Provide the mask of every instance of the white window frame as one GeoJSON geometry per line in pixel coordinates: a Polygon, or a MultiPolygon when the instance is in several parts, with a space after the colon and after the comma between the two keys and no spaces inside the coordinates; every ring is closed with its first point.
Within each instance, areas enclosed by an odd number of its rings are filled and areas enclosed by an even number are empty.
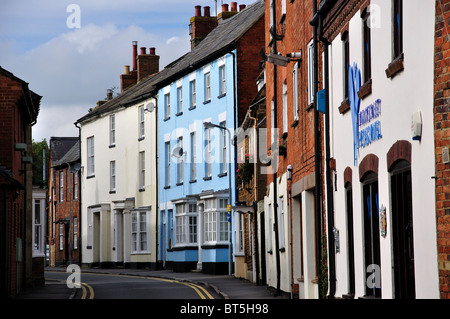
{"type": "Polygon", "coordinates": [[[76,200],[78,199],[78,181],[79,175],[78,171],[77,171],[73,173],[73,199],[76,200]]]}
{"type": "Polygon", "coordinates": [[[307,49],[308,53],[308,100],[308,104],[310,104],[314,102],[314,48],[313,41],[311,41],[308,45],[307,49]]]}
{"type": "Polygon", "coordinates": [[[288,96],[287,89],[287,84],[285,83],[283,83],[282,88],[282,97],[283,115],[283,133],[287,133],[288,131],[288,121],[287,102],[287,94],[288,96]]]}
{"type": "Polygon", "coordinates": [[[205,90],[205,102],[209,102],[211,99],[211,84],[210,77],[210,73],[209,71],[205,73],[204,72],[205,90]]]}
{"type": "Polygon", "coordinates": [[[182,113],[183,109],[183,103],[182,90],[182,86],[178,86],[180,87],[177,87],[177,114],[178,114],[182,113]]]}
{"type": "Polygon", "coordinates": [[[196,133],[195,131],[190,133],[190,144],[191,142],[190,149],[190,154],[191,166],[190,175],[191,173],[190,180],[192,181],[196,180],[197,176],[197,172],[196,153],[196,133]]]}
{"type": "Polygon", "coordinates": [[[115,114],[111,114],[109,118],[110,130],[110,136],[109,134],[110,140],[110,146],[114,146],[115,144],[115,114]]]}
{"type": "Polygon", "coordinates": [[[295,63],[293,69],[292,75],[293,83],[293,103],[294,121],[295,121],[299,119],[299,110],[298,91],[298,63],[295,63]]]}
{"type": "Polygon", "coordinates": [[[64,245],[64,225],[63,223],[59,223],[59,251],[63,251],[64,245]]]}
{"type": "Polygon", "coordinates": [[[166,141],[168,142],[165,142],[165,182],[165,186],[170,186],[170,167],[171,163],[170,154],[170,141],[166,141]]]}
{"type": "Polygon", "coordinates": [[[224,127],[224,129],[221,129],[221,133],[222,141],[221,140],[222,147],[222,151],[221,158],[222,161],[221,166],[221,173],[223,174],[227,173],[227,138],[226,125],[226,121],[224,121],[220,123],[220,126],[224,127]]]}
{"type": "Polygon", "coordinates": [[[270,204],[268,204],[268,239],[267,237],[268,243],[268,251],[271,252],[272,252],[272,235],[273,231],[272,216],[272,205],[270,204]]]}
{"type": "Polygon", "coordinates": [[[164,95],[164,105],[165,115],[165,119],[169,119],[170,117],[170,92],[165,94],[164,95]]]}
{"type": "Polygon", "coordinates": [[[110,161],[110,192],[115,192],[116,190],[116,162],[114,161],[110,161]]]}
{"type": "Polygon", "coordinates": [[[60,170],[62,171],[59,171],[59,201],[60,203],[64,202],[64,170],[60,170]]]}
{"type": "Polygon", "coordinates": [[[197,206],[195,202],[184,202],[175,205],[176,209],[175,218],[175,232],[176,246],[185,245],[196,245],[197,243],[198,219],[197,206]]]}
{"type": "Polygon", "coordinates": [[[41,198],[36,198],[32,201],[34,202],[33,209],[33,251],[32,255],[37,257],[38,256],[44,256],[45,254],[44,235],[45,237],[45,200],[41,198]]]}
{"type": "Polygon", "coordinates": [[[236,224],[235,226],[236,232],[236,242],[235,253],[241,255],[243,255],[245,251],[244,232],[244,218],[245,214],[241,213],[236,213],[237,218],[236,216],[235,220],[236,224]]]}
{"type": "Polygon", "coordinates": [[[94,136],[92,136],[87,138],[87,160],[88,164],[87,171],[87,176],[90,177],[95,176],[95,155],[94,136]]]}
{"type": "Polygon", "coordinates": [[[139,188],[140,190],[144,190],[145,188],[145,151],[141,151],[140,153],[139,151],[139,188]]]}
{"type": "MultiPolygon", "coordinates": [[[[177,183],[183,183],[183,179],[184,169],[183,171],[184,163],[184,155],[183,153],[179,159],[178,157],[177,170],[177,183]]],[[[178,138],[178,146],[182,151],[183,147],[183,137],[181,136],[179,137],[178,138]]]]}
{"type": "Polygon", "coordinates": [[[205,131],[205,144],[206,142],[205,149],[205,177],[211,177],[212,175],[212,162],[211,164],[212,158],[212,151],[211,132],[211,128],[206,128],[205,131]]]}
{"type": "Polygon", "coordinates": [[[220,80],[219,87],[220,96],[222,96],[226,94],[226,78],[225,65],[221,65],[219,68],[219,82],[220,80]]]}
{"type": "Polygon", "coordinates": [[[204,244],[209,244],[211,245],[219,243],[228,243],[229,238],[227,210],[228,198],[209,198],[205,200],[205,204],[203,220],[203,226],[204,234],[203,238],[204,244]]]}
{"type": "Polygon", "coordinates": [[[74,217],[73,220],[73,249],[78,249],[78,217],[74,217]]]}
{"type": "Polygon", "coordinates": [[[190,108],[195,108],[196,106],[196,80],[194,79],[190,81],[190,108]]]}
{"type": "Polygon", "coordinates": [[[143,105],[141,106],[139,106],[138,111],[139,129],[139,139],[143,139],[145,136],[145,118],[144,113],[145,115],[145,109],[143,105]]]}
{"type": "Polygon", "coordinates": [[[131,253],[134,254],[146,253],[150,253],[150,211],[136,210],[132,212],[131,223],[131,253]]]}
{"type": "Polygon", "coordinates": [[[285,197],[281,196],[279,198],[279,222],[278,220],[279,226],[279,243],[280,249],[285,248],[285,232],[284,219],[285,221],[284,214],[284,198],[285,197]]]}

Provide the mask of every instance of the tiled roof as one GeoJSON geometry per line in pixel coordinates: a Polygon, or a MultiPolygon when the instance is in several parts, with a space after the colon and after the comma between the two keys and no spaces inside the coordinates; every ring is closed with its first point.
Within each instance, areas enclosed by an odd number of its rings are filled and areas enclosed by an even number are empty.
{"type": "Polygon", "coordinates": [[[136,101],[144,99],[156,93],[158,89],[204,65],[234,48],[234,44],[264,15],[265,6],[263,0],[258,0],[233,16],[223,21],[215,28],[194,48],[189,52],[167,66],[160,72],[152,76],[146,78],[126,90],[118,96],[96,108],[81,118],[77,120],[78,124],[103,113],[108,112],[136,101]]]}
{"type": "Polygon", "coordinates": [[[52,160],[52,166],[53,166],[61,160],[72,148],[78,141],[80,139],[77,137],[51,137],[50,142],[50,148],[52,160]]]}

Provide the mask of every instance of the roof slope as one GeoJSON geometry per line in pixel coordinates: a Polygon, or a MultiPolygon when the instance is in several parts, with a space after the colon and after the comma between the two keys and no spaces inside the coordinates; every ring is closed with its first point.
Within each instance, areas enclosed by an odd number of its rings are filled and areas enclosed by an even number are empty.
{"type": "Polygon", "coordinates": [[[83,122],[91,118],[149,97],[153,94],[160,88],[209,62],[233,48],[234,44],[264,15],[265,6],[263,0],[258,0],[233,16],[223,21],[215,28],[193,49],[167,66],[160,72],[152,76],[146,78],[123,92],[123,93],[93,110],[81,118],[77,120],[77,124],[83,122]]]}

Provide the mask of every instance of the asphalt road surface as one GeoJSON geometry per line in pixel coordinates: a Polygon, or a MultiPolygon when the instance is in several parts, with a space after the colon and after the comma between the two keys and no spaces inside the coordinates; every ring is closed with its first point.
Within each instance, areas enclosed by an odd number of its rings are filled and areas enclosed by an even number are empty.
{"type": "MultiPolygon", "coordinates": [[[[219,297],[214,292],[210,291],[202,285],[188,282],[152,277],[131,276],[121,275],[82,273],[79,279],[81,284],[76,299],[215,299],[219,297]]],[[[54,280],[66,281],[69,277],[69,273],[53,272],[46,272],[45,277],[54,280]]]]}

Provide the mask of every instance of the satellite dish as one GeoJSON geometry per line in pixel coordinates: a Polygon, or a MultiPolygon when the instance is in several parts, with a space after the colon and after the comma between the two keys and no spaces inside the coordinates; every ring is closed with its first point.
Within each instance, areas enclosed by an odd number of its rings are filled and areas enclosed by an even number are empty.
{"type": "Polygon", "coordinates": [[[175,147],[172,152],[172,156],[177,158],[181,158],[182,157],[184,153],[183,152],[183,148],[181,147],[175,147]]]}
{"type": "Polygon", "coordinates": [[[153,112],[153,111],[155,107],[154,103],[152,102],[151,102],[147,104],[145,108],[148,112],[153,112]]]}

